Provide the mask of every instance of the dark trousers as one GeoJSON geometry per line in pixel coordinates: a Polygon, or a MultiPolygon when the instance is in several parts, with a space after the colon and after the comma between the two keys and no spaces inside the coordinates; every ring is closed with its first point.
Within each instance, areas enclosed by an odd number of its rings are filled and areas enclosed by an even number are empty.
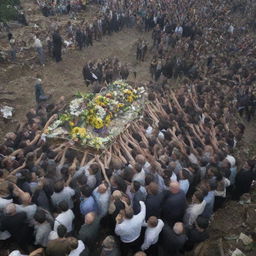
{"type": "Polygon", "coordinates": [[[223,205],[226,200],[226,198],[218,196],[215,196],[214,207],[214,212],[223,207],[223,205]]]}
{"type": "Polygon", "coordinates": [[[153,245],[152,245],[146,250],[145,251],[146,255],[149,256],[157,256],[158,254],[158,247],[157,243],[153,245]]]}
{"type": "Polygon", "coordinates": [[[140,251],[140,247],[142,243],[142,238],[141,236],[134,241],[130,243],[123,243],[122,240],[120,245],[121,249],[121,255],[124,256],[128,256],[130,252],[131,254],[132,252],[132,255],[138,251],[140,251]]]}

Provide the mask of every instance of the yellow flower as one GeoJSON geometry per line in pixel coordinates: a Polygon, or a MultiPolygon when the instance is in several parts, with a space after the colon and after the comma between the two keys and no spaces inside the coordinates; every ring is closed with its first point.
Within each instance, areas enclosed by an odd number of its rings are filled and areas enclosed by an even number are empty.
{"type": "Polygon", "coordinates": [[[123,103],[118,103],[118,108],[121,108],[125,105],[123,103]]]}
{"type": "Polygon", "coordinates": [[[134,99],[133,96],[132,97],[131,95],[127,97],[127,101],[131,103],[132,103],[134,99]]]}
{"type": "Polygon", "coordinates": [[[86,136],[86,129],[82,127],[74,127],[71,132],[72,139],[74,139],[78,137],[78,136],[82,138],[86,136]]]}
{"type": "Polygon", "coordinates": [[[124,89],[123,92],[125,94],[132,94],[132,91],[128,89],[124,89]]]}
{"type": "Polygon", "coordinates": [[[70,126],[74,126],[76,124],[74,122],[70,121],[69,124],[70,126]]]}
{"type": "Polygon", "coordinates": [[[108,114],[105,119],[105,123],[107,127],[110,123],[111,121],[111,119],[112,113],[111,115],[109,114],[108,114]]]}
{"type": "Polygon", "coordinates": [[[75,127],[73,128],[71,133],[74,134],[78,134],[79,132],[80,127],[75,127]]]}
{"type": "Polygon", "coordinates": [[[86,129],[84,128],[80,128],[79,133],[80,137],[85,137],[86,135],[86,129]]]}
{"type": "Polygon", "coordinates": [[[93,121],[93,125],[96,129],[100,129],[103,128],[104,124],[102,119],[98,117],[96,119],[95,117],[93,121]]]}

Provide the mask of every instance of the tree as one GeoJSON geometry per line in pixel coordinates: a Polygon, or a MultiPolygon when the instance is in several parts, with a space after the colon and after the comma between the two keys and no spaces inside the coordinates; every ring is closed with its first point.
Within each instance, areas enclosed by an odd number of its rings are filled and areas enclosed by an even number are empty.
{"type": "Polygon", "coordinates": [[[1,0],[0,3],[0,22],[6,22],[10,20],[15,20],[17,18],[19,6],[20,6],[20,0],[1,0]]]}

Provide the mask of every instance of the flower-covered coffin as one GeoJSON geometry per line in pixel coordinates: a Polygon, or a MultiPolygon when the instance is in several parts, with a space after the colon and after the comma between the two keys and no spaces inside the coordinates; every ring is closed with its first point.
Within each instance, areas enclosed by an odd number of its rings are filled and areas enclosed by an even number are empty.
{"type": "Polygon", "coordinates": [[[79,93],[70,103],[64,112],[58,116],[58,119],[53,122],[48,128],[46,132],[47,138],[51,138],[68,140],[72,140],[78,148],[90,148],[100,150],[105,149],[114,142],[117,137],[127,126],[130,122],[138,118],[142,115],[145,99],[145,91],[144,87],[134,88],[126,82],[119,80],[110,85],[102,92],[98,94],[91,94],[93,93],[83,94],[79,93]]]}

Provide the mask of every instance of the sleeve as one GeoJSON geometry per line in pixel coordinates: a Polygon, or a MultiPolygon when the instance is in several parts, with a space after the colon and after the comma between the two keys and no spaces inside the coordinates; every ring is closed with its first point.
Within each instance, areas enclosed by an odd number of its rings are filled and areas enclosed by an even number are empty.
{"type": "Polygon", "coordinates": [[[4,209],[7,205],[13,202],[13,201],[11,198],[10,200],[6,199],[0,197],[0,209],[4,209]]]}
{"type": "Polygon", "coordinates": [[[75,195],[75,190],[71,189],[73,188],[67,187],[66,188],[67,191],[71,197],[75,195]]]}
{"type": "Polygon", "coordinates": [[[84,167],[79,168],[75,173],[73,176],[73,179],[78,177],[85,172],[85,171],[87,167],[88,166],[84,166],[84,167]]]}
{"type": "Polygon", "coordinates": [[[122,223],[120,224],[116,224],[115,229],[115,234],[119,236],[123,235],[122,234],[122,223]]]}
{"type": "Polygon", "coordinates": [[[158,219],[157,231],[160,233],[162,230],[164,226],[164,221],[163,223],[162,219],[158,219]]]}
{"type": "Polygon", "coordinates": [[[230,180],[226,178],[225,178],[224,182],[225,186],[226,187],[230,186],[230,180]]]}
{"type": "Polygon", "coordinates": [[[141,212],[140,210],[139,216],[141,217],[141,221],[144,222],[146,214],[146,207],[144,202],[142,201],[139,202],[141,207],[141,212]]]}
{"type": "Polygon", "coordinates": [[[43,245],[44,235],[44,233],[39,230],[36,232],[35,241],[35,243],[33,244],[38,245],[43,245]]]}
{"type": "Polygon", "coordinates": [[[55,218],[53,230],[56,232],[57,232],[57,229],[60,224],[55,218]]]}
{"type": "Polygon", "coordinates": [[[147,250],[151,245],[153,241],[152,237],[147,237],[149,236],[145,235],[144,243],[142,244],[141,249],[143,251],[147,250]]]}

